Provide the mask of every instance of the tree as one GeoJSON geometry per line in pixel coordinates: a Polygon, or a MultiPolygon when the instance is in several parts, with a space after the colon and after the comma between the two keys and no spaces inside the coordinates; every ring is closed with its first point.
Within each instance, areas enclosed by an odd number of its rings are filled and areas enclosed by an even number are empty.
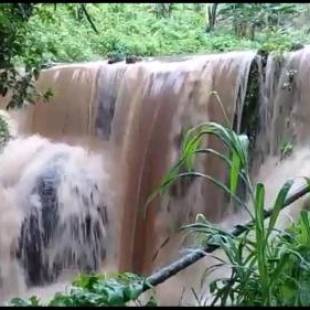
{"type": "MultiPolygon", "coordinates": [[[[32,42],[26,37],[29,32],[28,22],[33,15],[39,15],[41,19],[52,18],[51,14],[45,9],[52,4],[16,3],[3,3],[0,8],[0,34],[1,38],[0,43],[0,95],[5,96],[11,91],[11,99],[7,107],[8,108],[21,107],[25,99],[32,104],[36,96],[43,96],[44,99],[48,99],[52,92],[47,92],[43,95],[36,92],[32,81],[38,79],[40,70],[43,64],[43,49],[39,46],[33,46],[32,42]]],[[[86,9],[86,4],[77,4],[80,14],[83,12],[94,31],[97,31],[95,26],[90,17],[86,9]]],[[[56,8],[56,4],[53,4],[56,8]]]]}
{"type": "Polygon", "coordinates": [[[157,16],[160,17],[164,17],[166,18],[171,16],[172,11],[173,7],[173,3],[156,3],[155,6],[155,11],[157,16]]]}
{"type": "Polygon", "coordinates": [[[9,90],[12,90],[12,99],[9,104],[9,107],[20,106],[24,98],[29,99],[31,91],[29,87],[30,82],[33,76],[38,76],[37,68],[39,64],[38,60],[41,55],[41,50],[32,47],[25,39],[27,31],[27,23],[35,9],[34,4],[9,3],[11,4],[2,4],[0,11],[0,32],[1,36],[0,47],[0,66],[1,70],[0,79],[0,95],[5,96],[9,90]],[[17,59],[24,64],[25,70],[24,74],[21,74],[21,70],[18,70],[16,65],[17,59]]]}
{"type": "Polygon", "coordinates": [[[277,28],[281,27],[281,17],[287,19],[289,15],[291,19],[295,15],[299,13],[299,10],[296,5],[292,4],[253,3],[234,3],[232,4],[223,4],[219,10],[218,14],[222,15],[226,20],[231,22],[236,36],[241,38],[244,37],[254,40],[255,38],[255,33],[257,29],[272,28],[277,28]]]}
{"type": "Polygon", "coordinates": [[[206,32],[210,32],[214,30],[215,25],[216,21],[216,17],[218,5],[218,3],[212,3],[214,4],[207,5],[208,15],[208,25],[206,29],[206,32]]]}

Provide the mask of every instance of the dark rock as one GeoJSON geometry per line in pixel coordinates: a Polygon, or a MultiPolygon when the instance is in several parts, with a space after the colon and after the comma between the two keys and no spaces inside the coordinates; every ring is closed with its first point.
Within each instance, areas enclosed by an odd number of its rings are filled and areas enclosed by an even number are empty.
{"type": "Polygon", "coordinates": [[[262,48],[258,50],[257,53],[259,55],[265,58],[267,58],[269,54],[270,53],[266,50],[262,48]]]}
{"type": "Polygon", "coordinates": [[[290,48],[290,51],[296,51],[304,48],[304,45],[300,43],[293,43],[290,48]]]}
{"type": "Polygon", "coordinates": [[[129,55],[131,56],[127,56],[126,59],[126,64],[132,64],[137,62],[142,61],[142,57],[137,56],[133,55],[129,55]]]}
{"type": "Polygon", "coordinates": [[[117,86],[116,82],[109,84],[105,85],[104,74],[104,70],[100,71],[98,77],[97,83],[98,87],[97,99],[98,103],[98,109],[96,118],[95,123],[96,131],[96,135],[102,139],[108,141],[111,133],[112,127],[112,122],[114,117],[116,100],[117,100],[117,89],[116,91],[117,86]]]}
{"type": "Polygon", "coordinates": [[[116,55],[110,55],[108,58],[108,64],[113,64],[115,63],[124,61],[125,58],[124,55],[118,54],[114,54],[116,55]]]}

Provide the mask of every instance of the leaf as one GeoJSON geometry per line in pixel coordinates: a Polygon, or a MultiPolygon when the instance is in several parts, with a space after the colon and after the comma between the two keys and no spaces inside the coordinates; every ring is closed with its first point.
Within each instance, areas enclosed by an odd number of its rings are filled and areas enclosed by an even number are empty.
{"type": "Polygon", "coordinates": [[[239,175],[240,171],[240,167],[241,161],[240,163],[240,158],[233,150],[232,161],[232,165],[230,171],[230,191],[234,194],[236,194],[238,183],[239,175]]]}
{"type": "Polygon", "coordinates": [[[305,242],[306,244],[310,244],[310,225],[308,212],[304,210],[302,210],[300,217],[301,226],[302,226],[304,232],[305,240],[306,238],[305,242]]]}
{"type": "Polygon", "coordinates": [[[75,286],[87,289],[92,289],[95,284],[102,278],[97,275],[87,275],[81,274],[74,280],[72,284],[75,286]]]}
{"type": "Polygon", "coordinates": [[[30,303],[27,301],[20,298],[14,298],[10,301],[10,305],[15,306],[23,307],[30,306],[30,303]]]}
{"type": "Polygon", "coordinates": [[[266,249],[267,241],[265,236],[264,225],[264,202],[265,192],[264,185],[260,183],[256,184],[255,215],[255,227],[256,233],[257,253],[257,257],[258,269],[260,277],[260,281],[262,286],[262,292],[264,300],[263,305],[268,304],[269,297],[268,284],[268,277],[266,257],[266,249]]]}
{"type": "Polygon", "coordinates": [[[31,305],[34,306],[38,306],[39,305],[39,301],[38,297],[34,296],[31,296],[30,299],[31,305]]]}
{"type": "Polygon", "coordinates": [[[287,198],[288,193],[292,186],[294,182],[293,180],[290,180],[286,182],[285,183],[280,190],[278,194],[275,202],[272,209],[272,213],[270,219],[268,229],[266,236],[268,237],[273,229],[275,225],[277,219],[281,210],[284,206],[287,198]]]}
{"type": "MultiPolygon", "coordinates": [[[[235,135],[234,131],[219,124],[212,122],[204,123],[187,131],[182,142],[181,149],[181,154],[180,158],[177,162],[168,172],[159,186],[148,198],[143,209],[146,216],[146,209],[157,195],[163,193],[178,179],[184,177],[202,177],[216,184],[230,195],[239,205],[244,206],[248,213],[252,216],[245,203],[243,202],[235,195],[238,183],[239,176],[243,170],[247,172],[248,161],[247,156],[248,140],[245,135],[235,135]],[[216,155],[230,165],[231,163],[230,182],[230,190],[225,184],[206,174],[192,171],[194,156],[199,152],[209,152],[216,155]],[[202,138],[206,135],[216,135],[233,153],[233,159],[231,162],[226,156],[218,154],[215,150],[209,149],[201,149],[202,138]],[[185,167],[188,172],[182,173],[182,167],[185,167]]],[[[248,187],[251,192],[251,185],[248,177],[242,175],[242,178],[248,186],[248,187]]]]}

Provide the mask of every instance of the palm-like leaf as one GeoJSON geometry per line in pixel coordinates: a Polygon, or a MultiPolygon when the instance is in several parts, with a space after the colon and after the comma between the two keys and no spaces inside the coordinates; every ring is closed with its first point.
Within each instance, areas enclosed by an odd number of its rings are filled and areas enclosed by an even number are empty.
{"type": "Polygon", "coordinates": [[[179,159],[175,165],[168,171],[160,185],[149,197],[146,203],[146,207],[159,194],[166,192],[169,188],[177,179],[185,177],[202,177],[216,184],[227,193],[240,205],[246,207],[245,203],[241,201],[236,195],[239,179],[243,180],[247,186],[248,190],[252,194],[252,186],[247,172],[248,168],[248,155],[247,157],[248,140],[245,135],[238,135],[232,130],[214,122],[207,122],[209,123],[204,123],[188,131],[183,139],[181,147],[181,154],[179,159]],[[229,167],[230,177],[229,187],[207,174],[193,171],[196,155],[203,153],[209,153],[221,158],[229,167]],[[202,148],[203,139],[208,135],[213,135],[219,138],[227,147],[232,152],[231,159],[229,156],[222,154],[215,150],[210,148],[202,148]]]}

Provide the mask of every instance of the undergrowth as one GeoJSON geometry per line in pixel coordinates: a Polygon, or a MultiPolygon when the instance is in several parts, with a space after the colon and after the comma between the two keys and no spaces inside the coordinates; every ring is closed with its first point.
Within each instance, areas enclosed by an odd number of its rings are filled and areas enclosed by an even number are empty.
{"type": "MultiPolygon", "coordinates": [[[[125,306],[127,302],[138,298],[145,283],[146,279],[130,273],[113,273],[111,274],[102,274],[80,275],[73,281],[71,289],[65,293],[57,293],[50,301],[46,302],[40,301],[38,297],[33,296],[28,299],[16,298],[12,299],[9,305],[12,306],[125,306]]],[[[152,297],[146,305],[156,305],[152,297]]]]}

